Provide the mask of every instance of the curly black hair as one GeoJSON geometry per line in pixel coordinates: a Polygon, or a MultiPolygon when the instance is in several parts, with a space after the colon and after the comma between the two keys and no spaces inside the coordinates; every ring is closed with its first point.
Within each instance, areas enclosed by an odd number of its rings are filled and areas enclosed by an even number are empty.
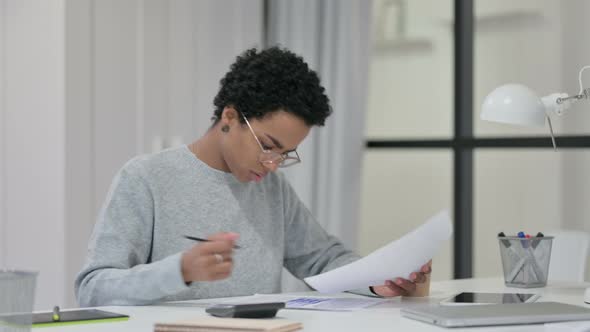
{"type": "MultiPolygon", "coordinates": [[[[326,118],[330,115],[331,111],[328,98],[316,72],[310,69],[303,58],[286,49],[273,47],[258,52],[255,48],[247,50],[237,57],[236,61],[231,65],[230,70],[220,81],[220,89],[214,100],[215,109],[213,118],[217,124],[225,106],[232,106],[246,117],[260,119],[269,113],[283,110],[299,117],[309,126],[317,125],[323,126],[326,118]]],[[[245,121],[239,116],[240,122],[245,121]]]]}

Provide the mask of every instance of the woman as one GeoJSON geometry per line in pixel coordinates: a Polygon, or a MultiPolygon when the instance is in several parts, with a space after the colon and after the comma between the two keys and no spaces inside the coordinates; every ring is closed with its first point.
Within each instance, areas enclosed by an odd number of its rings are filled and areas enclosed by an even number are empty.
{"type": "MultiPolygon", "coordinates": [[[[296,150],[313,126],[322,126],[331,112],[328,99],[316,73],[299,57],[287,50],[274,47],[263,51],[249,50],[239,56],[221,82],[220,90],[214,101],[214,123],[205,135],[189,145],[135,158],[128,162],[115,177],[91,237],[86,263],[76,279],[76,295],[81,306],[150,304],[156,302],[279,292],[283,265],[299,279],[315,275],[349,263],[359,258],[321,228],[277,169],[302,162],[296,150]],[[209,242],[193,242],[185,236],[208,236],[209,242]]],[[[426,264],[420,272],[413,273],[410,280],[401,279],[356,292],[383,296],[407,295],[416,291],[416,285],[426,281],[431,268],[426,264]]]]}

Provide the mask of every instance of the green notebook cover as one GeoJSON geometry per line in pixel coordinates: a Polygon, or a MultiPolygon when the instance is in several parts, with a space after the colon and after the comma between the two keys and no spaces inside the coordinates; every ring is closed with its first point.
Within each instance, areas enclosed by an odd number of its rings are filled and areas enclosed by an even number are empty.
{"type": "Polygon", "coordinates": [[[121,314],[95,309],[79,309],[81,310],[63,311],[60,312],[60,321],[53,321],[53,312],[49,312],[33,313],[32,318],[32,325],[34,328],[41,327],[48,327],[81,324],[87,324],[104,322],[125,321],[129,319],[129,316],[121,314]]]}

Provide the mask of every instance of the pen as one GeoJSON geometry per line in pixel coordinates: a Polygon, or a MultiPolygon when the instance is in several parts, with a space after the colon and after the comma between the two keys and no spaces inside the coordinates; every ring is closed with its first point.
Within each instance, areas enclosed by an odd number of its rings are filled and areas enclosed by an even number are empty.
{"type": "MultiPolygon", "coordinates": [[[[543,276],[543,272],[538,265],[531,247],[531,240],[528,240],[532,237],[529,235],[525,235],[525,233],[521,231],[522,232],[518,232],[517,236],[522,239],[521,242],[524,253],[528,261],[527,265],[532,269],[532,276],[538,281],[543,276]]],[[[536,235],[543,235],[541,232],[536,235]]],[[[523,265],[523,270],[525,267],[523,265]]]]}
{"type": "Polygon", "coordinates": [[[60,319],[59,306],[54,306],[53,311],[53,313],[52,318],[54,322],[56,322],[60,321],[60,319]]]}
{"type": "MultiPolygon", "coordinates": [[[[511,245],[509,241],[507,240],[500,240],[504,245],[506,248],[510,248],[511,245]]],[[[504,232],[500,232],[499,234],[498,232],[498,238],[505,237],[505,233],[504,232]]]]}
{"type": "MultiPolygon", "coordinates": [[[[514,266],[511,271],[506,278],[506,281],[513,283],[516,278],[520,272],[523,268],[526,262],[526,258],[520,256],[516,250],[511,245],[510,241],[506,239],[502,239],[500,240],[507,249],[507,253],[514,262],[518,262],[514,266]]],[[[503,231],[498,234],[498,238],[502,238],[507,237],[503,231]]]]}
{"type": "MultiPolygon", "coordinates": [[[[534,240],[533,239],[532,244],[533,249],[535,249],[539,243],[541,241],[539,240],[534,240]]],[[[544,234],[540,232],[538,232],[536,236],[536,238],[544,237],[544,234]]]]}
{"type": "Polygon", "coordinates": [[[529,241],[526,240],[526,236],[524,232],[521,231],[517,233],[518,238],[524,239],[522,240],[521,241],[522,247],[526,249],[527,248],[528,248],[529,241]]]}
{"type": "MultiPolygon", "coordinates": [[[[210,242],[212,241],[207,239],[196,237],[185,235],[183,236],[187,239],[188,239],[201,242],[210,242]]],[[[240,249],[241,247],[237,245],[234,245],[233,248],[236,249],[240,249]]]]}

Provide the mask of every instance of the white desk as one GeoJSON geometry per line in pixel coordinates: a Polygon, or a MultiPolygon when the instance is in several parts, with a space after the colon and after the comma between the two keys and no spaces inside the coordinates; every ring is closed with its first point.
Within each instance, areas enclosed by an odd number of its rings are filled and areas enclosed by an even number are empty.
{"type": "MultiPolygon", "coordinates": [[[[585,289],[590,283],[579,284],[553,282],[544,288],[530,289],[505,288],[502,279],[498,278],[491,279],[468,279],[439,282],[433,282],[431,286],[431,296],[427,298],[404,299],[398,298],[393,299],[389,302],[360,311],[352,312],[329,312],[294,310],[280,310],[278,316],[303,323],[304,331],[321,331],[325,332],[338,331],[364,332],[373,331],[451,331],[515,331],[522,332],[543,330],[543,326],[539,325],[477,328],[465,329],[446,329],[401,317],[399,308],[405,306],[411,306],[430,302],[434,303],[454,294],[463,291],[497,292],[502,291],[510,292],[535,293],[543,295],[538,301],[554,301],[584,306],[583,295],[585,289]]],[[[102,323],[61,327],[32,329],[39,332],[70,332],[115,331],[120,332],[143,331],[153,331],[154,322],[181,320],[197,316],[207,316],[203,309],[214,300],[210,300],[191,301],[154,306],[132,307],[106,307],[102,309],[130,315],[129,321],[125,322],[102,323]]],[[[342,294],[341,296],[357,296],[350,294],[342,294]]],[[[311,296],[316,293],[304,293],[311,296]]]]}

